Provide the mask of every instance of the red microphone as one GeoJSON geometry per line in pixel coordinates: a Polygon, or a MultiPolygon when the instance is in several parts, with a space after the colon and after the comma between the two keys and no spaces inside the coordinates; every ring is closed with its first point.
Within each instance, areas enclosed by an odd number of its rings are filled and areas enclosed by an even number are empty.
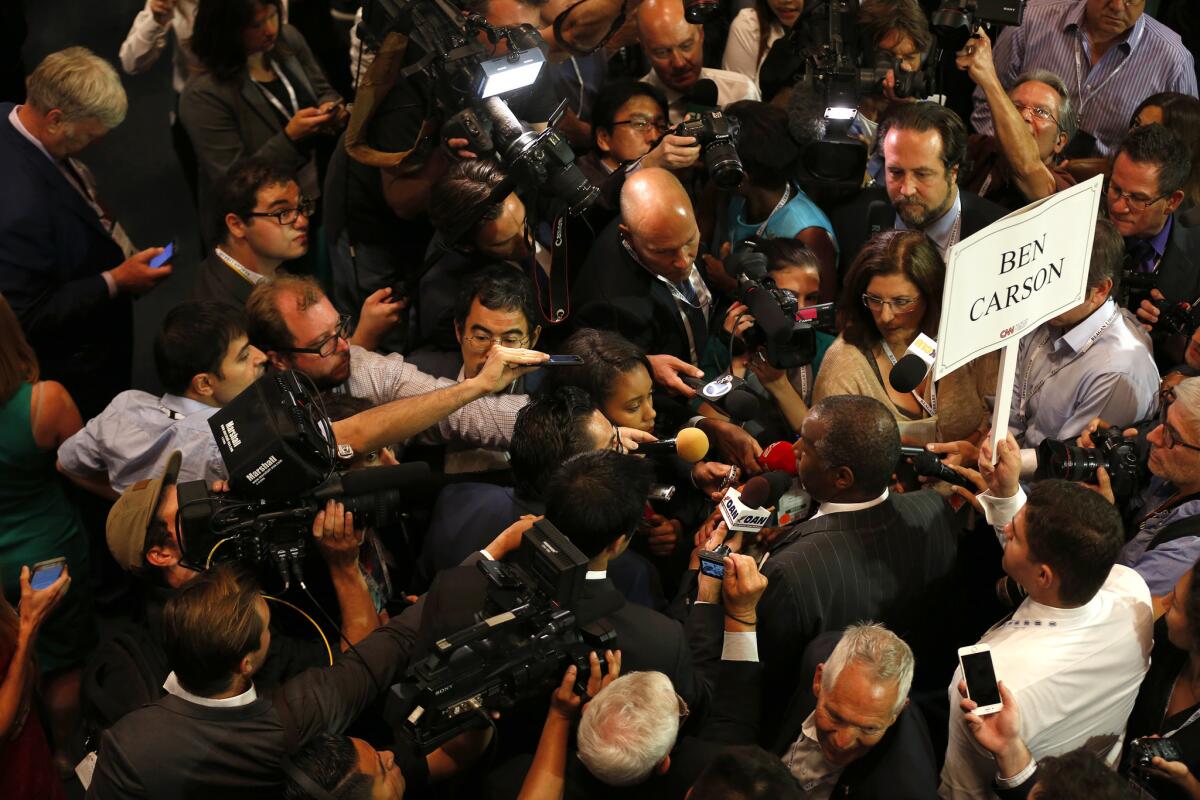
{"type": "Polygon", "coordinates": [[[758,463],[767,471],[782,471],[791,476],[797,475],[797,460],[791,442],[778,441],[765,448],[757,458],[758,463]]]}

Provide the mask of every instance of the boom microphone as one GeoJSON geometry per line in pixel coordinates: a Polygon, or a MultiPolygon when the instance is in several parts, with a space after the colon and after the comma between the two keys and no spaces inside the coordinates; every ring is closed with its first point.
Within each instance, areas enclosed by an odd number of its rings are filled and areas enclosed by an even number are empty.
{"type": "Polygon", "coordinates": [[[684,99],[684,103],[688,111],[699,110],[711,110],[719,107],[718,102],[719,96],[718,87],[712,79],[701,78],[692,85],[684,99]]]}
{"type": "Polygon", "coordinates": [[[696,428],[683,428],[674,438],[639,444],[635,453],[653,456],[677,455],[684,460],[692,463],[700,461],[707,454],[709,447],[709,441],[707,435],[702,431],[696,428]]]}
{"type": "Polygon", "coordinates": [[[898,392],[905,393],[915,390],[929,373],[932,368],[936,351],[936,342],[924,334],[919,334],[903,356],[893,366],[889,378],[890,385],[898,392]]]}
{"type": "Polygon", "coordinates": [[[937,455],[919,447],[901,446],[901,458],[909,458],[917,475],[941,480],[951,484],[963,487],[975,492],[977,488],[969,479],[947,466],[937,455]]]}
{"type": "Polygon", "coordinates": [[[689,376],[679,376],[684,383],[697,391],[702,398],[725,412],[736,425],[758,417],[760,405],[758,398],[751,392],[741,387],[744,381],[730,376],[725,376],[709,382],[689,376]]]}

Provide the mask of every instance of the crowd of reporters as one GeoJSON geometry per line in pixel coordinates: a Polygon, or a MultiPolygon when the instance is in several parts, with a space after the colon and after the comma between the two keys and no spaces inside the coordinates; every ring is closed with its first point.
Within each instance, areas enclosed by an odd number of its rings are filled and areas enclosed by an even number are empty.
{"type": "MultiPolygon", "coordinates": [[[[201,225],[202,253],[133,245],[84,162],[87,146],[123,122],[130,104],[116,67],[81,46],[46,55],[0,112],[0,340],[0,795],[18,797],[629,797],[754,798],[1200,797],[1200,398],[1200,145],[1194,24],[1179,2],[1026,0],[1013,20],[985,4],[704,0],[489,0],[329,3],[270,0],[147,0],[113,58],[131,75],[173,51],[171,139],[201,225]],[[905,354],[938,336],[950,249],[1016,209],[1104,175],[1083,300],[1021,336],[1007,430],[993,434],[999,354],[984,355],[943,377],[912,373],[905,354]],[[249,509],[257,479],[229,466],[240,439],[283,436],[278,418],[250,401],[280,375],[293,375],[341,474],[426,461],[435,472],[389,488],[403,501],[373,515],[341,495],[305,501],[298,564],[272,566],[272,524],[257,521],[258,550],[198,538],[197,502],[249,509]],[[553,661],[553,675],[503,661],[499,629],[528,613],[528,562],[558,541],[578,563],[568,600],[537,594],[591,650],[553,661]],[[394,713],[400,690],[468,657],[504,667],[445,735],[433,737],[428,709],[394,713]],[[151,331],[155,393],[134,386],[134,300],[186,279],[188,295],[151,331]],[[457,80],[480,65],[537,51],[538,77],[493,101],[457,80]],[[978,714],[957,651],[975,644],[990,651],[1001,702],[978,714]],[[526,607],[497,609],[497,587],[513,574],[526,607]],[[742,497],[768,496],[766,517],[738,525],[742,497]],[[252,407],[251,431],[225,422],[252,407]],[[355,19],[345,42],[333,21],[355,19]],[[828,172],[849,151],[849,174],[828,172]]],[[[564,633],[554,626],[529,634],[530,647],[564,633]]]]}

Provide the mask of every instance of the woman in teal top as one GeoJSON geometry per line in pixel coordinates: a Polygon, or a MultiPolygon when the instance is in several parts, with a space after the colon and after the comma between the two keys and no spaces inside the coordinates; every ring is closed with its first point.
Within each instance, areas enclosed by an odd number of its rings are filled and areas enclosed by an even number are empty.
{"type": "Polygon", "coordinates": [[[59,767],[72,766],[79,727],[79,692],[81,665],[96,639],[89,586],[88,543],[77,511],[67,498],[55,468],[57,446],[83,426],[77,407],[61,383],[38,380],[38,362],[6,300],[0,300],[0,409],[0,582],[10,603],[16,606],[20,598],[19,578],[22,567],[65,556],[71,578],[69,591],[43,626],[36,643],[36,663],[42,677],[41,693],[48,713],[59,767]]]}
{"type": "Polygon", "coordinates": [[[832,302],[837,285],[836,270],[837,249],[831,223],[826,215],[789,177],[793,173],[800,149],[787,133],[787,114],[782,109],[759,102],[742,101],[730,105],[725,112],[737,118],[740,126],[736,147],[745,171],[744,179],[723,204],[718,201],[718,216],[714,231],[713,251],[725,255],[724,245],[737,246],[740,242],[750,239],[762,240],[775,238],[798,239],[813,253],[820,268],[822,288],[821,302],[832,302]]]}

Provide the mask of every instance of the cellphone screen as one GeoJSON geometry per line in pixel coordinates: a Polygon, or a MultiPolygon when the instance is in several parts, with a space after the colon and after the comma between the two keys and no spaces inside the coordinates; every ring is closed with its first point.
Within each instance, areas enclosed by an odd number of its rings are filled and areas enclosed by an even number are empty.
{"type": "Polygon", "coordinates": [[[36,571],[31,578],[31,588],[35,590],[41,590],[46,588],[53,584],[62,574],[64,566],[64,561],[59,563],[48,565],[36,571]]]}
{"type": "Polygon", "coordinates": [[[571,366],[582,365],[584,362],[582,356],[572,355],[551,355],[548,361],[544,362],[541,366],[571,366]]]}
{"type": "Polygon", "coordinates": [[[157,268],[161,267],[169,262],[173,255],[174,245],[173,240],[164,248],[163,252],[151,259],[148,265],[152,268],[157,268]]]}
{"type": "Polygon", "coordinates": [[[1001,703],[990,651],[986,651],[978,653],[960,656],[968,691],[969,697],[980,706],[996,705],[1001,703]]]}
{"type": "Polygon", "coordinates": [[[701,558],[699,564],[701,573],[707,576],[716,578],[723,579],[724,575],[724,566],[723,562],[717,562],[711,561],[701,558]]]}

